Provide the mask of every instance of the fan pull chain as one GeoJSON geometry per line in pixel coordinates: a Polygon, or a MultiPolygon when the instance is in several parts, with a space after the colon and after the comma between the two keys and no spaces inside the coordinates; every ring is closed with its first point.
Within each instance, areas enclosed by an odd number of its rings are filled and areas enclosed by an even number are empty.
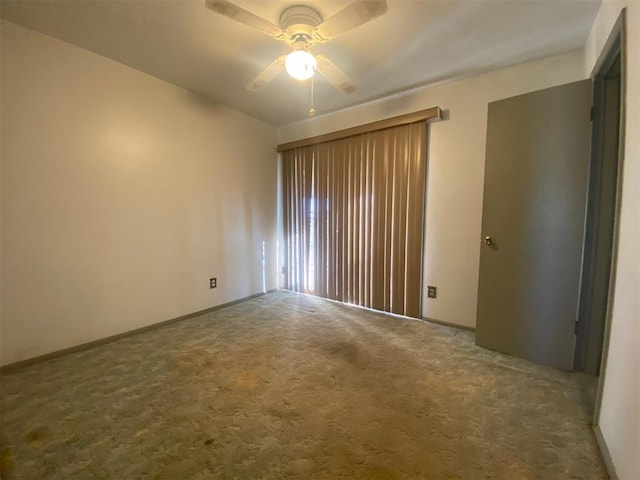
{"type": "Polygon", "coordinates": [[[309,111],[309,116],[313,116],[315,115],[314,102],[314,76],[311,77],[311,107],[309,111]]]}

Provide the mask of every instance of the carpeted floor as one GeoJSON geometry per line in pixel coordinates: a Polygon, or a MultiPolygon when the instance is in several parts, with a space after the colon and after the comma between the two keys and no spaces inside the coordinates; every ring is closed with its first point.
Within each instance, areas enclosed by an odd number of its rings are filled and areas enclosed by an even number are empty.
{"type": "Polygon", "coordinates": [[[418,321],[392,317],[307,296],[278,292],[95,348],[17,370],[1,377],[2,479],[508,479],[603,479],[606,475],[589,423],[594,378],[565,373],[475,347],[472,333],[418,321]]]}

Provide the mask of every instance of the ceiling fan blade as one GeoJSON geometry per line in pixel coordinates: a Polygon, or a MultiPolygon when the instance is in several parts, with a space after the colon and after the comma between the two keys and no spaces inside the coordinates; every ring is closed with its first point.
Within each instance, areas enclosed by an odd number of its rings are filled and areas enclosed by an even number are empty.
{"type": "Polygon", "coordinates": [[[284,69],[286,54],[279,57],[262,71],[259,75],[248,84],[246,88],[252,91],[258,91],[262,89],[265,85],[271,81],[277,76],[280,71],[284,69]]]}
{"type": "Polygon", "coordinates": [[[339,35],[363,24],[383,14],[387,11],[387,5],[386,0],[354,0],[344,8],[314,28],[313,33],[314,40],[318,43],[324,43],[339,35]]]}
{"type": "Polygon", "coordinates": [[[220,14],[268,35],[275,39],[287,41],[288,37],[284,31],[278,26],[242,8],[227,0],[205,0],[206,7],[220,14]]]}
{"type": "Polygon", "coordinates": [[[349,94],[353,92],[354,88],[349,77],[334,64],[324,55],[316,55],[317,64],[317,69],[334,87],[343,92],[349,94]]]}

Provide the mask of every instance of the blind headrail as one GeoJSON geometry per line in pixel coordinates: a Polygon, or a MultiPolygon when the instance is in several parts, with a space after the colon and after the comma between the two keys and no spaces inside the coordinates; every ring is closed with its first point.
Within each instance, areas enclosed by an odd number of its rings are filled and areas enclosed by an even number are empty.
{"type": "Polygon", "coordinates": [[[354,127],[324,134],[308,138],[277,145],[277,151],[279,152],[317,144],[384,129],[437,118],[442,119],[442,112],[440,107],[431,107],[431,108],[378,121],[354,127]]]}

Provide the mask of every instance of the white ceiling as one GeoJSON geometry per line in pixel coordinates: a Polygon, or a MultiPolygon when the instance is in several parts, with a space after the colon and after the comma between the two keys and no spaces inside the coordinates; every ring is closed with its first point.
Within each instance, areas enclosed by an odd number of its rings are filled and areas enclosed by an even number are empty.
{"type": "MultiPolygon", "coordinates": [[[[335,90],[318,74],[315,81],[315,109],[319,115],[413,88],[582,48],[600,5],[599,0],[388,0],[388,13],[325,44],[315,46],[313,52],[325,54],[352,79],[356,91],[348,95],[335,90]]],[[[0,4],[3,18],[87,49],[182,87],[275,125],[283,125],[307,118],[310,104],[310,84],[291,79],[283,72],[260,92],[247,91],[244,87],[278,56],[290,51],[286,45],[206,8],[203,0],[2,0],[0,4]]],[[[238,5],[276,24],[282,11],[288,6],[298,4],[312,5],[325,18],[343,8],[347,1],[325,0],[234,0],[238,5]]]]}

